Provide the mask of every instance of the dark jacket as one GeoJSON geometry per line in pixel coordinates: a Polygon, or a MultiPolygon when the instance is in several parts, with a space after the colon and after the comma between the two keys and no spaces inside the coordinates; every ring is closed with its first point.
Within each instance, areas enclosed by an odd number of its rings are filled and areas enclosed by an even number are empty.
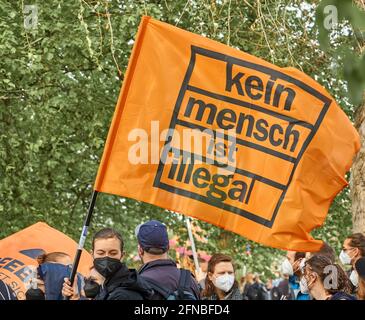
{"type": "Polygon", "coordinates": [[[17,300],[15,293],[14,293],[10,287],[1,280],[0,281],[0,300],[17,300]]]}
{"type": "Polygon", "coordinates": [[[278,299],[277,300],[285,299],[286,300],[296,300],[295,294],[292,283],[291,283],[289,279],[285,279],[281,281],[280,282],[277,287],[277,290],[273,290],[274,293],[275,291],[278,299]]]}
{"type": "Polygon", "coordinates": [[[265,286],[261,283],[256,282],[252,284],[246,284],[245,289],[244,287],[243,298],[245,300],[268,300],[268,293],[265,286]]]}
{"type": "Polygon", "coordinates": [[[142,300],[147,299],[152,296],[152,292],[147,287],[134,269],[128,269],[124,263],[122,266],[111,278],[106,280],[99,294],[95,298],[95,300],[142,300]]]}
{"type": "Polygon", "coordinates": [[[344,292],[340,292],[342,291],[338,292],[337,292],[331,296],[328,300],[358,300],[355,297],[344,292]]]}
{"type": "MultiPolygon", "coordinates": [[[[173,292],[177,290],[178,285],[180,277],[180,271],[177,267],[175,262],[169,259],[160,259],[144,264],[139,271],[139,275],[143,278],[152,280],[161,284],[167,291],[173,292]]],[[[192,275],[191,280],[191,285],[190,290],[198,300],[200,297],[200,292],[199,287],[194,277],[192,275]]],[[[155,292],[154,300],[161,300],[164,298],[159,294],[155,292]]]]}

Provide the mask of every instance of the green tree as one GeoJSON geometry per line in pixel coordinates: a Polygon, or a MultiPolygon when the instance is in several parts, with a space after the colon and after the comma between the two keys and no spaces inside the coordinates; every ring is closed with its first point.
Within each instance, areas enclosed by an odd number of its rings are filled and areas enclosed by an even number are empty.
{"type": "MultiPolygon", "coordinates": [[[[38,22],[35,28],[24,28],[24,20],[28,15],[23,1],[0,1],[0,8],[0,127],[0,237],[4,237],[31,224],[41,220],[78,239],[91,195],[93,183],[133,42],[141,16],[145,14],[188,30],[227,44],[281,66],[293,66],[313,77],[329,90],[349,116],[353,117],[353,107],[346,95],[347,85],[343,77],[333,65],[337,61],[320,49],[315,24],[315,10],[318,2],[279,0],[264,1],[216,0],[165,1],[99,0],[42,1],[32,0],[38,9],[38,22]]],[[[112,226],[118,229],[125,235],[129,257],[137,254],[133,228],[142,221],[153,218],[163,220],[174,234],[180,234],[182,244],[188,238],[183,216],[135,200],[102,194],[98,197],[91,232],[101,227],[112,226]]],[[[208,243],[198,243],[198,248],[212,252],[222,251],[234,256],[239,265],[266,275],[271,275],[271,265],[277,263],[282,252],[253,243],[239,236],[199,221],[195,221],[206,233],[208,243]],[[247,245],[251,245],[251,255],[244,254],[247,245]]],[[[349,191],[347,188],[336,198],[324,227],[314,232],[316,236],[324,239],[337,248],[351,227],[349,191]]],[[[338,40],[345,44],[349,41],[347,37],[339,35],[338,40]]]]}
{"type": "MultiPolygon", "coordinates": [[[[353,113],[354,125],[358,130],[360,137],[361,145],[364,146],[365,138],[365,40],[365,5],[363,1],[341,0],[323,0],[317,8],[317,23],[319,31],[319,38],[322,48],[337,61],[336,66],[338,72],[342,74],[348,84],[348,96],[351,100],[355,108],[353,113]],[[337,38],[339,34],[345,37],[346,41],[337,38]]],[[[365,232],[365,158],[364,148],[362,147],[355,158],[352,170],[351,189],[353,232],[365,232]]]]}

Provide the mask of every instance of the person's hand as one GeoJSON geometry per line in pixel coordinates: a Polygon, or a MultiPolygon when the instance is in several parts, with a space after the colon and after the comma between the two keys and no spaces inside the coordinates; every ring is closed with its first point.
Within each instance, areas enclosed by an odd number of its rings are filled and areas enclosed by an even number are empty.
{"type": "Polygon", "coordinates": [[[62,290],[62,295],[65,297],[69,297],[71,301],[72,300],[79,300],[80,298],[79,291],[77,285],[77,280],[75,279],[73,286],[74,287],[71,287],[71,283],[69,279],[70,278],[64,278],[64,282],[62,290]]]}

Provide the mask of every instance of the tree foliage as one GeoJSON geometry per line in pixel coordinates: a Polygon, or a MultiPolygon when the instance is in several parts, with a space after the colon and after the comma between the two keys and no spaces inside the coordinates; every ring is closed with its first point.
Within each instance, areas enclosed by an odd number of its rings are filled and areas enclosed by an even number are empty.
{"type": "MultiPolygon", "coordinates": [[[[337,60],[337,65],[339,65],[344,77],[348,84],[348,95],[354,105],[358,106],[362,101],[365,88],[365,54],[361,53],[361,49],[365,43],[365,13],[360,6],[360,0],[358,6],[351,0],[323,0],[316,10],[317,24],[319,32],[319,40],[322,48],[337,60]],[[343,41],[345,37],[349,41],[343,41]],[[360,54],[355,53],[360,51],[360,54]]],[[[361,7],[364,8],[364,3],[361,7]]]]}
{"type": "MultiPolygon", "coordinates": [[[[92,187],[134,39],[141,16],[145,14],[188,30],[227,44],[281,66],[294,66],[317,80],[328,89],[348,115],[352,117],[353,107],[346,96],[347,85],[343,77],[333,65],[336,61],[322,51],[317,40],[318,31],[315,25],[315,10],[317,2],[279,0],[265,1],[219,0],[166,0],[162,1],[100,0],[29,1],[38,7],[38,23],[35,29],[24,29],[24,1],[0,1],[0,55],[0,176],[0,237],[4,237],[38,221],[44,221],[71,236],[77,241],[92,192],[92,187]]],[[[151,205],[102,193],[98,199],[92,223],[92,232],[104,226],[113,226],[124,234],[130,259],[136,253],[135,226],[145,220],[155,218],[165,222],[173,234],[179,235],[182,244],[188,238],[183,217],[151,205]]],[[[233,255],[239,265],[269,275],[271,266],[282,253],[278,250],[266,248],[234,234],[199,221],[193,221],[203,229],[207,243],[199,242],[197,246],[212,253],[220,251],[233,255]],[[245,254],[249,244],[251,254],[245,254]]],[[[315,235],[328,241],[337,248],[351,227],[350,203],[347,188],[336,198],[323,228],[315,231],[315,235]]]]}

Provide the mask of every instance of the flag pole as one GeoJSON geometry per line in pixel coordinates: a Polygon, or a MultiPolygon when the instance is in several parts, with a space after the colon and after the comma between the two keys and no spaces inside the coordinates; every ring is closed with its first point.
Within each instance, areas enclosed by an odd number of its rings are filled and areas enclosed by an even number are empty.
{"type": "MultiPolygon", "coordinates": [[[[89,206],[87,214],[85,218],[84,224],[79,241],[78,247],[76,253],[73,264],[70,277],[71,287],[72,287],[74,281],[77,273],[77,270],[86,238],[88,231],[88,227],[89,227],[93,212],[97,196],[98,195],[98,191],[94,190],[92,194],[91,200],[89,206]]],[[[69,297],[66,297],[65,300],[69,300],[69,297]]]]}
{"type": "Polygon", "coordinates": [[[192,232],[191,225],[189,217],[186,217],[186,222],[189,238],[190,239],[193,256],[195,266],[197,273],[200,273],[200,266],[199,266],[197,254],[195,246],[194,238],[192,232]]]}

